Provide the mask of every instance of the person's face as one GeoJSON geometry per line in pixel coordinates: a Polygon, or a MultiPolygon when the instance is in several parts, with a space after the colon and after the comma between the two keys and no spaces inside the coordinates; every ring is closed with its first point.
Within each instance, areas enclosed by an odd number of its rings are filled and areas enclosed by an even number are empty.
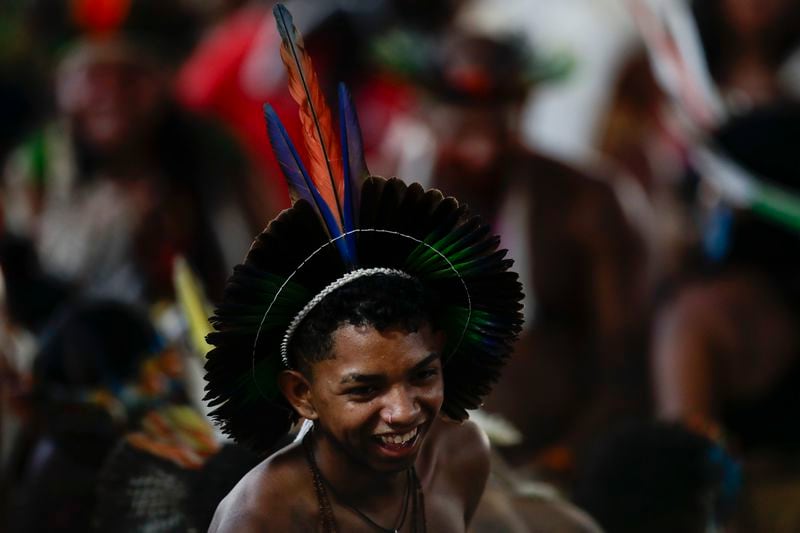
{"type": "Polygon", "coordinates": [[[310,400],[316,412],[317,426],[352,459],[377,471],[388,472],[403,470],[413,465],[423,440],[441,407],[444,393],[440,355],[443,338],[425,327],[413,333],[393,328],[380,332],[370,326],[344,325],[333,333],[333,357],[313,364],[311,369],[310,400]]]}
{"type": "Polygon", "coordinates": [[[90,145],[101,151],[114,150],[146,133],[156,114],[160,101],[163,96],[160,78],[152,68],[134,60],[119,59],[91,61],[63,75],[59,87],[61,106],[76,126],[78,134],[90,145]]]}
{"type": "Polygon", "coordinates": [[[441,104],[431,109],[428,117],[438,145],[438,159],[440,166],[452,169],[466,180],[489,179],[515,135],[514,126],[509,118],[509,110],[503,106],[461,106],[441,104]]]}
{"type": "Polygon", "coordinates": [[[780,19],[787,14],[792,6],[792,0],[722,0],[722,11],[728,22],[739,36],[747,37],[764,34],[764,32],[773,30],[780,19]]]}

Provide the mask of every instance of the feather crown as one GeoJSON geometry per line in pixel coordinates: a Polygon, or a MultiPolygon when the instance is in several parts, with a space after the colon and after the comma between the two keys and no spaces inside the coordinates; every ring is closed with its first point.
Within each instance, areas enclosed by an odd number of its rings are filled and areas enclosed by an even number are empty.
{"type": "Polygon", "coordinates": [[[293,331],[312,306],[338,287],[358,277],[378,274],[414,277],[446,303],[443,323],[447,337],[443,374],[446,389],[442,413],[455,421],[468,418],[467,409],[476,409],[496,378],[522,325],[520,284],[504,249],[498,250],[499,239],[478,216],[469,216],[466,206],[434,189],[426,191],[419,185],[369,175],[364,158],[360,130],[352,101],[344,85],[338,87],[339,122],[338,135],[300,35],[287,9],[278,3],[273,10],[282,40],[281,55],[288,71],[290,92],[299,105],[309,163],[307,168],[273,109],[267,104],[264,109],[270,141],[288,183],[294,205],[276,217],[254,241],[244,261],[235,268],[212,321],[215,330],[207,338],[213,349],[208,353],[206,365],[206,399],[214,409],[211,414],[233,438],[266,454],[286,433],[298,417],[277,389],[277,375],[288,365],[287,348],[293,331]]]}

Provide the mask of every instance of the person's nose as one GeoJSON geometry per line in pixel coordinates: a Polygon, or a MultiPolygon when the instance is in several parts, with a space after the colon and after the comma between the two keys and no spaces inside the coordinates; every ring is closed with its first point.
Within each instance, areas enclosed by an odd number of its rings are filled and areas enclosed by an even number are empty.
{"type": "Polygon", "coordinates": [[[381,411],[381,416],[386,423],[391,426],[400,427],[412,424],[416,422],[420,412],[420,406],[416,395],[406,387],[402,386],[398,386],[392,388],[386,396],[385,403],[381,411]]]}

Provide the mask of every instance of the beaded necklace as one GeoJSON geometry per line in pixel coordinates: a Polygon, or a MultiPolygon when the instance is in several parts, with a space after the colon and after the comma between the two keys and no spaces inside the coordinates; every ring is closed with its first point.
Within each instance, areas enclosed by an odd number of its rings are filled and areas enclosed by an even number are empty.
{"type": "Polygon", "coordinates": [[[408,510],[408,501],[411,500],[411,518],[412,522],[411,531],[415,533],[426,533],[426,524],[424,504],[424,496],[419,479],[413,466],[407,470],[407,481],[403,504],[399,516],[397,525],[393,528],[386,528],[377,523],[356,507],[348,504],[339,496],[334,488],[321,473],[315,459],[313,451],[308,440],[312,432],[310,430],[303,439],[302,443],[312,476],[319,507],[323,533],[338,533],[338,529],[330,500],[327,493],[326,486],[336,497],[338,501],[362,520],[378,531],[386,533],[398,533],[405,523],[408,510]]]}

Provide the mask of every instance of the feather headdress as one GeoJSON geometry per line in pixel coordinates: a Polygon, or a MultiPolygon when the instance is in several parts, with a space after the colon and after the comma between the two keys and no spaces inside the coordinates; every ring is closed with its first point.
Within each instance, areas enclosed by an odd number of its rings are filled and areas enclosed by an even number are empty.
{"type": "Polygon", "coordinates": [[[448,333],[443,374],[445,385],[444,415],[457,420],[468,418],[467,410],[477,408],[495,380],[521,326],[521,287],[504,250],[497,250],[499,240],[479,217],[470,217],[466,207],[437,190],[423,190],[422,186],[368,175],[357,117],[345,86],[339,86],[339,124],[337,128],[317,82],[309,56],[286,8],[279,4],[273,9],[282,39],[281,55],[288,69],[290,92],[299,105],[309,162],[306,166],[271,106],[264,106],[269,137],[290,189],[293,202],[254,241],[243,264],[236,267],[212,320],[215,330],[207,338],[214,347],[207,356],[207,399],[224,431],[258,451],[267,453],[288,430],[297,417],[277,389],[277,375],[290,364],[286,351],[295,327],[313,305],[334,289],[355,278],[382,273],[415,277],[445,303],[444,327],[448,333]]]}

